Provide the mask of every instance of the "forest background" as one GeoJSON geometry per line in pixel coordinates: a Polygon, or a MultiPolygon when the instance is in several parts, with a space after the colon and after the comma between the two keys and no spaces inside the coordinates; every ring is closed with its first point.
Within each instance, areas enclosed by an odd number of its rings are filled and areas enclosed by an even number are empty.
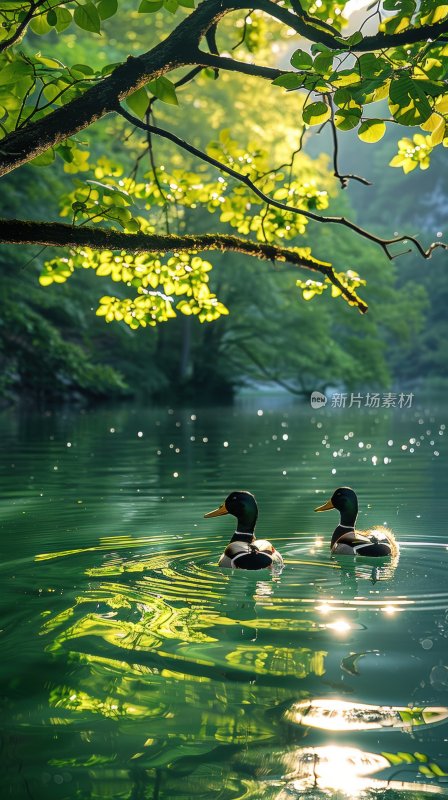
{"type": "MultiPolygon", "coordinates": [[[[138,397],[171,400],[229,401],[239,387],[271,383],[300,394],[334,385],[356,390],[447,386],[448,280],[446,251],[436,251],[429,262],[412,251],[390,262],[377,246],[338,226],[302,222],[293,245],[310,248],[317,259],[332,254],[335,267],[361,273],[368,283],[362,292],[370,307],[364,316],[328,292],[311,299],[295,285],[295,268],[259,261],[237,253],[214,254],[210,285],[227,311],[212,321],[200,321],[195,314],[182,314],[153,326],[133,328],[116,319],[107,325],[97,303],[101,296],[126,297],[126,290],[105,270],[100,284],[92,270],[78,270],[68,282],[47,271],[53,255],[51,247],[0,245],[0,397],[3,404],[25,399],[32,402],[86,401],[138,397]]],[[[448,204],[448,182],[444,180],[446,149],[436,148],[428,169],[415,169],[408,174],[388,166],[405,131],[391,125],[380,142],[366,144],[351,130],[339,138],[339,163],[349,172],[361,175],[373,185],[350,181],[344,190],[333,174],[331,131],[314,127],[304,130],[301,114],[305,95],[261,84],[254,77],[221,72],[218,82],[210,68],[178,90],[180,104],[158,102],[157,122],[169,121],[179,135],[204,147],[216,138],[220,148],[244,147],[269,168],[289,160],[291,151],[298,150],[291,166],[309,192],[309,207],[348,217],[380,236],[406,232],[428,243],[442,237],[448,204]]],[[[83,132],[76,137],[76,157],[38,159],[1,179],[0,216],[58,220],[61,209],[69,222],[76,191],[86,180],[99,183],[110,175],[154,180],[161,195],[159,224],[162,230],[181,233],[189,229],[189,209],[176,210],[176,202],[163,203],[173,184],[163,184],[163,171],[193,184],[197,173],[204,180],[217,181],[217,171],[162,140],[153,141],[150,153],[144,138],[116,114],[99,120],[88,132],[88,152],[83,132]]],[[[26,34],[26,49],[63,63],[69,51],[71,61],[94,71],[124,60],[127,56],[163,39],[172,27],[172,18],[166,5],[153,13],[140,13],[133,0],[121,0],[120,15],[104,16],[97,48],[92,46],[92,32],[71,26],[56,33],[48,22],[32,23],[26,34]]],[[[229,19],[220,30],[221,45],[261,53],[286,69],[295,46],[285,37],[278,42],[261,15],[254,15],[238,33],[229,19]]],[[[243,207],[238,226],[230,215],[214,213],[213,226],[217,232],[249,232],[250,218],[243,207]]],[[[195,210],[195,230],[206,230],[211,209],[195,210]]],[[[139,114],[139,93],[128,101],[129,111],[139,114]]],[[[352,28],[360,21],[355,13],[352,28]]]]}

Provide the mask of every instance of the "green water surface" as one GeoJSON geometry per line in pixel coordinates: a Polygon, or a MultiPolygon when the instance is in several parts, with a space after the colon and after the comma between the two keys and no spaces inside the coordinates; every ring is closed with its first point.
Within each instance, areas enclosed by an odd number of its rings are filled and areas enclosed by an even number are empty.
{"type": "Polygon", "coordinates": [[[435,405],[415,402],[409,409],[319,409],[271,397],[243,400],[234,409],[127,408],[45,413],[4,412],[0,418],[1,532],[0,708],[2,797],[37,800],[109,799],[144,800],[309,800],[313,798],[399,798],[448,797],[448,512],[445,413],[435,405]],[[216,563],[235,527],[232,516],[203,520],[234,489],[248,489],[256,494],[260,510],[257,535],[271,540],[286,559],[283,573],[220,570],[216,563]],[[359,527],[388,524],[402,545],[399,560],[376,563],[330,556],[328,546],[338,513],[313,514],[338,485],[351,485],[360,495],[359,527]]]}

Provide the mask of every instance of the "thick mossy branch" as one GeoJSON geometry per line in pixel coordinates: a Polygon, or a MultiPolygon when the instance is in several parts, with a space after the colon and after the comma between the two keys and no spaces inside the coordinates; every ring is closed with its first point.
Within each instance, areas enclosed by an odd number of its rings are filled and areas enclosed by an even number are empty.
{"type": "MultiPolygon", "coordinates": [[[[204,62],[199,49],[200,43],[225,15],[236,10],[258,9],[304,36],[310,41],[323,44],[331,49],[339,50],[342,42],[328,27],[299,12],[301,5],[295,3],[296,13],[289,11],[271,0],[206,0],[174,29],[168,37],[151,50],[137,57],[130,57],[109,75],[87,90],[82,96],[51,112],[41,119],[7,135],[0,141],[0,176],[11,171],[84,129],[116,109],[119,102],[150,81],[179,67],[200,65],[204,62]]],[[[448,22],[441,22],[436,24],[410,28],[393,34],[380,33],[366,38],[348,50],[365,52],[437,38],[448,31],[448,22]]],[[[240,72],[247,71],[241,65],[240,72]]]]}
{"type": "Polygon", "coordinates": [[[361,313],[367,312],[367,305],[358,297],[356,293],[342,283],[330,264],[304,255],[298,250],[277,246],[272,244],[257,242],[226,234],[204,234],[179,236],[174,234],[152,235],[142,233],[130,234],[98,227],[74,226],[62,223],[35,222],[19,220],[0,220],[0,243],[38,245],[77,248],[88,247],[95,250],[123,250],[131,253],[147,253],[193,251],[203,252],[207,251],[236,252],[266,261],[287,263],[319,273],[330,281],[339,290],[346,301],[352,305],[356,305],[361,313]]]}

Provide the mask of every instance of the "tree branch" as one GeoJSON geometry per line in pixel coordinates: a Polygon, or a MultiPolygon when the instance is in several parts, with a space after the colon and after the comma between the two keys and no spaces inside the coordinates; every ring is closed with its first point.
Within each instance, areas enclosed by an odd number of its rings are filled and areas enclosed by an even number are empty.
{"type": "Polygon", "coordinates": [[[239,61],[232,58],[199,51],[198,58],[201,67],[211,67],[253,76],[263,78],[272,81],[284,74],[296,74],[296,72],[291,70],[286,70],[275,68],[239,61]]]}
{"type": "Polygon", "coordinates": [[[17,27],[14,33],[7,39],[3,40],[0,44],[0,54],[6,50],[19,40],[22,34],[26,28],[33,16],[37,6],[37,2],[31,2],[30,7],[28,11],[22,20],[17,27]]]}
{"type": "Polygon", "coordinates": [[[183,140],[174,133],[153,125],[147,125],[119,105],[117,111],[127,120],[137,127],[156,134],[171,141],[175,144],[188,152],[232,177],[249,188],[252,192],[266,203],[283,211],[304,216],[314,221],[341,225],[352,230],[362,237],[367,239],[379,245],[390,260],[394,255],[389,251],[390,246],[404,241],[412,243],[425,259],[430,258],[434,249],[438,247],[448,249],[448,245],[441,242],[432,243],[426,251],[419,241],[414,237],[405,235],[388,239],[380,237],[362,228],[344,217],[338,217],[322,216],[308,210],[297,208],[281,202],[267,195],[253,183],[249,177],[236,171],[227,165],[208,155],[208,154],[183,140]]]}
{"type": "Polygon", "coordinates": [[[207,0],[177,26],[167,38],[152,49],[137,57],[131,56],[108,76],[86,91],[79,97],[20,130],[9,133],[0,143],[0,176],[11,171],[82,130],[116,109],[117,101],[123,100],[130,94],[147,83],[179,67],[200,64],[198,45],[210,27],[229,11],[230,0],[207,0]]]}
{"type": "MultiPolygon", "coordinates": [[[[322,23],[307,15],[302,16],[298,13],[294,13],[270,0],[233,0],[232,4],[235,9],[244,9],[249,5],[253,8],[263,11],[270,16],[285,24],[310,41],[323,44],[331,49],[341,49],[341,35],[336,31],[330,33],[327,29],[326,23],[322,23]]],[[[444,20],[437,23],[413,27],[397,33],[385,33],[379,32],[373,35],[364,37],[362,41],[355,45],[346,47],[347,49],[356,52],[376,51],[381,49],[415,43],[429,39],[435,39],[444,34],[448,31],[448,21],[444,20]]],[[[297,12],[299,9],[299,3],[295,2],[297,12]]]]}
{"type": "MultiPolygon", "coordinates": [[[[291,28],[310,41],[322,43],[331,49],[341,49],[341,40],[327,30],[270,0],[206,0],[178,25],[166,39],[147,52],[137,57],[130,57],[107,77],[87,90],[79,97],[56,109],[41,119],[7,135],[0,142],[0,176],[9,172],[79,132],[116,109],[117,103],[150,81],[182,66],[203,64],[204,56],[198,49],[201,41],[219,20],[232,11],[252,8],[260,10],[291,28]]],[[[426,25],[393,34],[380,33],[366,37],[354,47],[347,46],[347,50],[363,52],[422,41],[429,38],[434,39],[448,31],[448,21],[426,25]]],[[[265,70],[263,77],[272,77],[268,73],[269,68],[259,68],[265,70]]]]}
{"type": "Polygon", "coordinates": [[[367,305],[353,292],[343,284],[330,264],[304,255],[298,250],[265,243],[257,242],[226,234],[204,234],[179,236],[174,234],[158,235],[151,235],[143,233],[130,234],[98,227],[74,226],[63,223],[50,223],[0,219],[0,243],[21,244],[36,244],[49,246],[79,248],[86,247],[96,250],[122,250],[135,253],[153,252],[206,251],[237,252],[263,260],[284,262],[319,273],[330,280],[333,285],[339,288],[345,300],[351,304],[357,306],[361,313],[367,312],[367,305]]]}

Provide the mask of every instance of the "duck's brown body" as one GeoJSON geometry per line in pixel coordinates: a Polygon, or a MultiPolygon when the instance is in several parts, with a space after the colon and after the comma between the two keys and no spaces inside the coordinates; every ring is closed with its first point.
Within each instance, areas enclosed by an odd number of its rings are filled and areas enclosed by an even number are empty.
{"type": "Polygon", "coordinates": [[[333,533],[330,546],[332,554],[358,556],[378,558],[390,556],[394,557],[398,555],[399,551],[398,545],[392,532],[388,529],[382,526],[366,531],[359,531],[355,528],[358,511],[358,503],[356,494],[350,487],[340,487],[325,504],[315,509],[315,511],[326,511],[332,509],[339,510],[341,517],[340,522],[333,533]]]}

